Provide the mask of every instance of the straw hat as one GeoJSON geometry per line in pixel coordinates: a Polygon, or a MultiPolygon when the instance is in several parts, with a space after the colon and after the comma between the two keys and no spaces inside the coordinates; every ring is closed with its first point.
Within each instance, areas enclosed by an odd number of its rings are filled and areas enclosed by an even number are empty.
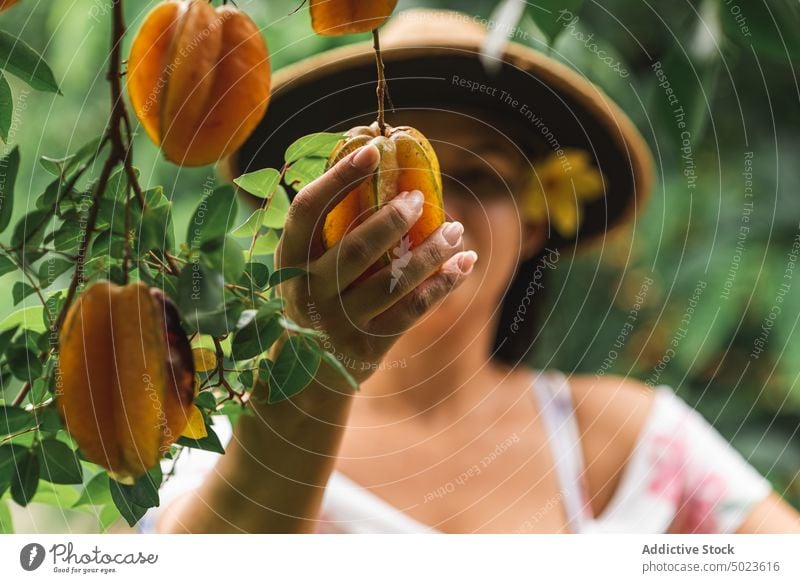
{"type": "MultiPolygon", "coordinates": [[[[567,241],[554,232],[551,244],[566,246],[585,243],[632,218],[640,208],[651,187],[653,171],[650,150],[630,120],[604,92],[580,74],[541,53],[517,43],[509,43],[497,66],[486,69],[478,57],[488,31],[472,17],[458,12],[439,10],[410,10],[396,14],[380,34],[388,83],[397,114],[386,117],[389,124],[402,125],[404,112],[420,109],[477,112],[495,127],[508,129],[519,147],[533,156],[541,153],[543,143],[553,152],[567,147],[587,150],[606,179],[605,196],[586,204],[584,220],[576,238],[567,241]]],[[[274,76],[272,99],[267,114],[245,144],[227,162],[227,173],[233,177],[265,167],[282,167],[285,148],[300,136],[319,131],[342,131],[375,116],[376,68],[372,42],[363,42],[324,52],[280,70],[274,76]]]]}

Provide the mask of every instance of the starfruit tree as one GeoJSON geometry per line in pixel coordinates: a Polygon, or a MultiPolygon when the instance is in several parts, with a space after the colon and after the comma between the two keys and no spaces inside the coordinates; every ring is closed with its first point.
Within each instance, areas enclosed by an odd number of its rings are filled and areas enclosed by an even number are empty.
{"type": "MultiPolygon", "coordinates": [[[[297,191],[323,172],[332,152],[354,136],[323,133],[302,137],[287,149],[284,166],[240,176],[233,185],[223,182],[201,198],[183,238],[174,233],[172,200],[181,194],[141,180],[134,151],[134,135],[142,129],[171,163],[188,166],[213,164],[238,148],[262,118],[270,98],[269,49],[257,25],[232,3],[196,0],[157,3],[136,34],[126,29],[122,0],[106,0],[101,13],[112,21],[106,76],[109,97],[105,130],[64,158],[40,157],[36,171],[51,175],[43,193],[27,192],[17,180],[23,151],[7,143],[0,164],[0,275],[13,275],[11,296],[18,309],[0,323],[0,529],[11,533],[10,505],[43,502],[93,512],[104,530],[122,518],[133,526],[159,501],[159,489],[187,447],[225,453],[214,429],[214,417],[250,415],[256,386],[265,384],[268,403],[292,398],[306,387],[323,361],[356,385],[346,366],[321,346],[320,332],[301,327],[286,316],[278,290],[282,282],[305,274],[301,268],[270,269],[289,204],[288,189],[297,191]],[[261,201],[243,223],[237,224],[240,188],[261,201]],[[130,54],[122,55],[125,35],[132,34],[130,54]]],[[[61,93],[56,75],[38,52],[10,31],[0,30],[0,138],[7,142],[15,99],[6,77],[13,76],[37,92],[61,93]]],[[[392,14],[396,1],[368,3],[334,0],[309,4],[315,32],[336,35],[375,30],[392,14]]],[[[406,151],[436,159],[423,137],[402,129],[390,140],[382,120],[375,136],[391,144],[402,138],[406,151]]],[[[0,2],[0,10],[26,10],[24,2],[0,2]]],[[[434,195],[438,184],[429,164],[425,167],[434,195]]],[[[379,95],[385,88],[379,57],[379,95]]]]}

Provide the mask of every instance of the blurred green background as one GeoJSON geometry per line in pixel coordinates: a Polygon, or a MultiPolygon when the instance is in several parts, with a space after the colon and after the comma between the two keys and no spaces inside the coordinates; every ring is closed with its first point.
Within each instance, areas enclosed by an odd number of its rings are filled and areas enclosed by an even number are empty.
{"type": "MultiPolygon", "coordinates": [[[[705,0],[649,3],[629,0],[530,2],[514,38],[562,60],[601,86],[633,119],[653,149],[659,176],[649,206],[628,232],[588,253],[562,259],[550,275],[532,364],[591,374],[627,374],[655,385],[668,384],[706,416],[796,507],[800,508],[800,332],[800,277],[790,251],[799,232],[800,93],[795,65],[800,57],[800,4],[795,0],[705,0]],[[694,178],[688,178],[674,116],[651,64],[660,61],[687,115],[694,178]],[[566,7],[577,17],[555,23],[553,17],[566,7]],[[753,354],[761,338],[763,351],[753,354]]],[[[22,0],[21,5],[0,16],[1,28],[15,32],[44,55],[61,85],[63,97],[33,92],[11,78],[16,107],[10,143],[18,143],[24,160],[16,191],[30,193],[31,202],[51,178],[34,163],[40,155],[65,156],[102,131],[108,112],[108,87],[104,79],[109,31],[107,0],[22,0]]],[[[236,3],[262,27],[269,44],[274,69],[341,43],[363,40],[360,36],[330,39],[312,35],[306,9],[290,15],[301,0],[241,0],[236,3]]],[[[136,144],[135,160],[145,185],[162,184],[176,204],[176,228],[180,233],[214,169],[180,169],[163,161],[155,147],[141,134],[136,144]]],[[[398,10],[423,5],[462,10],[491,25],[496,0],[422,1],[400,0],[398,10]]],[[[134,31],[154,2],[125,2],[129,27],[134,31]]],[[[5,297],[0,303],[0,319],[12,310],[10,274],[0,280],[5,297]]],[[[39,522],[37,532],[64,528],[39,522]]],[[[30,210],[18,202],[15,217],[30,210]]]]}

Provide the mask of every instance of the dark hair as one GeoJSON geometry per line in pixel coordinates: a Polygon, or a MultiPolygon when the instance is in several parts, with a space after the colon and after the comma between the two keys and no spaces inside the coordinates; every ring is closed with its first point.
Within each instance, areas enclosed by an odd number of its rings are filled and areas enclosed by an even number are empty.
{"type": "Polygon", "coordinates": [[[541,269],[552,248],[544,247],[539,253],[520,264],[501,302],[501,308],[496,331],[492,353],[494,358],[510,366],[516,366],[524,362],[530,355],[538,335],[543,306],[544,294],[547,288],[546,283],[549,269],[541,269]],[[528,304],[524,304],[527,298],[528,304]]]}

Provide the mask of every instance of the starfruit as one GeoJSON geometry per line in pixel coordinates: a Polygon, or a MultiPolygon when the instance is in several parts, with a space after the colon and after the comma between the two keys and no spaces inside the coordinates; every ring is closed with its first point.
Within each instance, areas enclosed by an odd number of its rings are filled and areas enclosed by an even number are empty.
{"type": "Polygon", "coordinates": [[[195,413],[194,365],[191,348],[181,325],[177,308],[160,290],[152,289],[141,283],[119,286],[106,281],[99,281],[89,286],[68,310],[60,335],[56,402],[67,430],[78,445],[86,459],[107,469],[112,477],[124,483],[130,483],[157,464],[172,443],[177,440],[195,413]]]}
{"type": "Polygon", "coordinates": [[[128,63],[128,91],[134,111],[148,135],[161,149],[167,159],[177,164],[195,166],[213,163],[241,146],[263,117],[270,99],[271,77],[269,54],[265,42],[257,26],[248,16],[230,4],[222,5],[214,9],[207,0],[163,1],[149,13],[133,41],[128,63]]]}
{"type": "MultiPolygon", "coordinates": [[[[407,234],[407,249],[412,249],[421,243],[445,221],[442,193],[442,182],[438,159],[432,146],[422,133],[409,126],[387,127],[381,132],[381,126],[376,122],[369,126],[360,126],[349,130],[330,155],[327,166],[331,167],[350,153],[366,145],[375,144],[380,154],[380,161],[374,174],[348,194],[326,216],[322,232],[323,245],[326,249],[332,247],[350,230],[360,224],[395,196],[403,191],[420,190],[424,196],[423,213],[407,234]]],[[[389,264],[392,258],[388,252],[381,264],[389,264]]]]}
{"type": "Polygon", "coordinates": [[[310,0],[310,10],[313,30],[319,35],[336,36],[348,34],[369,32],[379,27],[389,18],[396,6],[398,0],[310,0]]]}

